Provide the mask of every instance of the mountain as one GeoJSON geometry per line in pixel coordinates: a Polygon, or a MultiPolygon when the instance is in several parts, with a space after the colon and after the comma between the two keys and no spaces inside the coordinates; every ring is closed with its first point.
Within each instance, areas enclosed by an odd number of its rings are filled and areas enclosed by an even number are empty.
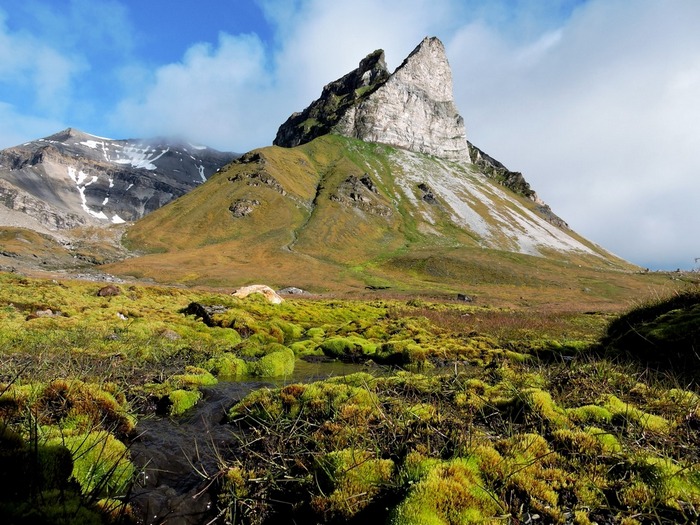
{"type": "Polygon", "coordinates": [[[619,269],[630,266],[569,229],[554,225],[539,213],[537,202],[518,194],[482,174],[476,164],[456,162],[401,149],[330,134],[291,149],[272,146],[247,153],[193,191],[136,222],[123,239],[132,250],[140,250],[144,255],[104,268],[110,272],[190,284],[219,285],[261,281],[280,286],[294,286],[316,290],[390,286],[454,288],[477,280],[508,283],[537,282],[531,274],[566,265],[619,269]]]}
{"type": "Polygon", "coordinates": [[[141,140],[114,140],[98,137],[70,128],[48,137],[0,151],[0,224],[7,226],[19,226],[45,233],[58,232],[86,226],[105,226],[137,220],[206,181],[213,173],[238,156],[232,153],[224,153],[205,147],[163,139],[141,140]]]}
{"type": "Polygon", "coordinates": [[[273,144],[285,147],[295,147],[328,133],[337,134],[370,142],[385,144],[458,162],[477,164],[481,173],[539,204],[538,212],[547,220],[561,227],[569,227],[540,200],[520,173],[511,171],[467,140],[464,122],[454,103],[452,75],[443,44],[438,38],[424,38],[392,75],[387,69],[383,50],[376,50],[363,59],[356,70],[325,86],[320,97],[300,113],[294,113],[280,127],[273,144]]]}
{"type": "Polygon", "coordinates": [[[220,285],[261,281],[280,286],[334,290],[373,288],[453,290],[479,283],[572,288],[567,268],[616,271],[633,267],[575,233],[538,198],[525,179],[468,142],[463,122],[452,99],[452,74],[441,42],[427,37],[391,75],[386,69],[383,51],[375,51],[362,60],[357,69],[324,87],[321,97],[280,126],[274,145],[247,153],[189,193],[140,220],[123,237],[127,246],[143,255],[105,267],[110,272],[190,284],[220,285]]]}

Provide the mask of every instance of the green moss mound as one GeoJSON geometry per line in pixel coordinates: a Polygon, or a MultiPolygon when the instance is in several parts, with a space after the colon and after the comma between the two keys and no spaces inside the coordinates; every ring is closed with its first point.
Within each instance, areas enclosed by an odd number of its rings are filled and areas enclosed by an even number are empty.
{"type": "Polygon", "coordinates": [[[318,459],[316,466],[315,475],[322,493],[312,498],[311,505],[316,513],[324,516],[324,521],[329,521],[340,518],[345,519],[351,518],[371,503],[373,498],[379,493],[383,485],[389,483],[392,477],[394,466],[393,461],[389,459],[378,459],[373,457],[372,453],[366,451],[353,449],[345,449],[331,452],[318,459]]]}
{"type": "Polygon", "coordinates": [[[126,446],[104,430],[70,437],[62,440],[57,438],[51,442],[54,446],[63,445],[70,451],[73,461],[72,477],[79,483],[83,493],[104,496],[122,496],[126,493],[134,473],[134,468],[129,460],[126,446]]]}
{"type": "Polygon", "coordinates": [[[179,416],[183,414],[188,410],[196,405],[201,398],[202,394],[199,390],[190,390],[178,389],[172,391],[167,398],[169,406],[168,412],[173,416],[179,416]]]}
{"type": "MultiPolygon", "coordinates": [[[[483,523],[494,522],[493,518],[502,510],[497,498],[486,490],[477,461],[473,458],[457,458],[447,461],[423,459],[419,464],[411,467],[423,472],[416,483],[412,485],[405,500],[397,506],[390,520],[390,525],[445,525],[455,523],[483,523]]],[[[410,464],[413,458],[409,458],[410,464]]]]}
{"type": "Polygon", "coordinates": [[[245,361],[234,354],[229,352],[227,352],[209,360],[207,364],[207,368],[218,377],[227,378],[236,378],[247,373],[247,365],[245,361]]]}
{"type": "Polygon", "coordinates": [[[333,337],[324,341],[320,346],[324,353],[328,356],[344,360],[351,360],[368,356],[375,353],[377,349],[377,345],[360,337],[333,337]]]}
{"type": "Polygon", "coordinates": [[[125,511],[124,502],[115,498],[124,496],[127,492],[134,473],[125,445],[104,431],[31,442],[27,442],[19,435],[0,423],[0,470],[4,474],[0,482],[0,521],[4,523],[33,525],[94,524],[112,523],[107,516],[112,512],[115,519],[125,511]]]}
{"type": "Polygon", "coordinates": [[[692,291],[677,294],[669,298],[644,305],[634,309],[611,322],[602,343],[603,347],[610,352],[622,354],[647,364],[671,368],[677,371],[697,371],[700,367],[700,291],[692,291]]]}
{"type": "Polygon", "coordinates": [[[28,411],[35,413],[39,423],[43,425],[60,425],[65,433],[83,432],[95,428],[102,428],[125,436],[133,431],[136,419],[128,412],[128,404],[125,396],[115,384],[111,383],[100,384],[84,382],[77,379],[56,379],[48,383],[12,384],[0,391],[0,411],[4,417],[15,418],[28,411]]]}

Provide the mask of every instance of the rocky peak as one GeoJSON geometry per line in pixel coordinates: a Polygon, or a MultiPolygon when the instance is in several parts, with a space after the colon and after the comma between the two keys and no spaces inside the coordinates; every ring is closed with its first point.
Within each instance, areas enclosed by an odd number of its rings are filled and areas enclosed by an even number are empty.
{"type": "Polygon", "coordinates": [[[308,106],[303,112],[292,114],[286,122],[280,127],[273,143],[278,146],[289,147],[294,147],[312,140],[320,136],[331,133],[344,113],[351,107],[366,98],[389,78],[389,73],[386,66],[384,51],[376,50],[361,61],[358,68],[347,74],[339,79],[324,86],[321,97],[308,106]]]}
{"type": "Polygon", "coordinates": [[[66,142],[71,139],[82,140],[92,139],[97,138],[74,128],[67,128],[47,137],[43,140],[49,141],[66,142]]]}
{"type": "Polygon", "coordinates": [[[325,87],[321,96],[302,112],[293,114],[279,129],[274,144],[288,148],[305,143],[323,134],[334,133],[371,142],[381,143],[454,160],[469,161],[469,153],[463,120],[454,104],[451,71],[442,42],[434,37],[424,39],[390,76],[386,70],[383,51],[379,50],[367,56],[357,69],[325,87]]]}
{"type": "Polygon", "coordinates": [[[451,69],[447,60],[444,46],[438,38],[433,37],[424,39],[409,55],[393,74],[395,81],[412,86],[416,90],[420,91],[436,102],[453,102],[453,86],[451,69]]]}

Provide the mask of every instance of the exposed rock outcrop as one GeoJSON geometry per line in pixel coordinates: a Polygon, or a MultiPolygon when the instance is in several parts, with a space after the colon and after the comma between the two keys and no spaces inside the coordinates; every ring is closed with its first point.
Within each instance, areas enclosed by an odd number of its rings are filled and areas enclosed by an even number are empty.
{"type": "Polygon", "coordinates": [[[14,220],[3,220],[3,225],[11,226],[18,225],[32,225],[27,219],[31,219],[36,222],[36,230],[44,232],[48,231],[70,229],[83,226],[89,223],[89,217],[82,214],[72,213],[52,205],[47,201],[41,199],[22,189],[17,187],[5,180],[0,179],[0,206],[4,206],[7,218],[12,216],[14,220]]]}
{"type": "Polygon", "coordinates": [[[383,51],[379,50],[367,56],[355,70],[325,87],[321,96],[301,113],[294,113],[279,129],[274,144],[286,147],[298,146],[326,133],[334,133],[367,141],[386,144],[447,159],[467,162],[470,160],[464,123],[455,106],[453,96],[452,75],[442,42],[435,37],[424,39],[390,76],[386,69],[383,51]]]}
{"type": "Polygon", "coordinates": [[[384,50],[376,50],[361,61],[358,68],[324,87],[320,98],[313,102],[302,112],[292,114],[286,122],[279,127],[274,143],[276,145],[286,147],[294,147],[312,140],[317,137],[334,132],[339,121],[347,111],[369,97],[375,90],[386,82],[390,75],[386,67],[384,50]]]}
{"type": "Polygon", "coordinates": [[[273,289],[266,285],[250,285],[238,289],[231,294],[233,297],[244,298],[252,294],[262,294],[271,304],[280,304],[284,301],[273,289]]]}
{"type": "Polygon", "coordinates": [[[191,302],[187,307],[180,310],[180,313],[187,315],[192,315],[196,318],[201,318],[203,323],[210,327],[219,326],[214,320],[213,317],[216,314],[225,313],[228,309],[221,305],[205,305],[195,302],[191,302]]]}
{"type": "Polygon", "coordinates": [[[229,210],[235,218],[241,218],[246,216],[252,213],[256,207],[260,205],[260,202],[257,200],[242,199],[235,202],[230,205],[229,210]]]}
{"type": "Polygon", "coordinates": [[[310,293],[302,289],[295,287],[291,286],[293,287],[286,287],[281,289],[277,291],[278,294],[295,295],[310,295],[310,293]]]}
{"type": "Polygon", "coordinates": [[[361,176],[350,175],[342,182],[338,185],[337,192],[330,195],[330,200],[348,205],[376,215],[387,217],[391,215],[392,211],[387,202],[379,196],[379,192],[374,182],[367,172],[361,176]]]}
{"type": "Polygon", "coordinates": [[[478,166],[483,174],[518,194],[535,201],[537,199],[536,194],[531,188],[520,172],[515,172],[511,171],[500,162],[487,154],[472,144],[468,143],[471,158],[474,164],[478,166]]]}
{"type": "Polygon", "coordinates": [[[477,165],[482,173],[499,184],[522,196],[531,200],[537,204],[537,210],[545,220],[560,228],[569,229],[568,225],[565,221],[555,214],[547,204],[539,198],[536,192],[531,189],[530,185],[525,179],[522,173],[510,171],[507,167],[472,144],[468,143],[471,158],[474,164],[477,165]]]}

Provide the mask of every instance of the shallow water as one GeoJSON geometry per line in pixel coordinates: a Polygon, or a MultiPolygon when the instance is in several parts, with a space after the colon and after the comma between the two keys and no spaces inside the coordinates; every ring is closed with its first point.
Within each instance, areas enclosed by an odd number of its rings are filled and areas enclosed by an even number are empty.
{"type": "Polygon", "coordinates": [[[204,397],[190,413],[178,418],[152,416],[142,419],[137,426],[138,437],[130,446],[132,461],[141,470],[130,498],[138,522],[144,524],[191,525],[210,522],[215,516],[211,497],[207,490],[220,465],[220,458],[228,456],[237,442],[233,427],[224,423],[225,413],[230,407],[253,390],[265,387],[277,387],[296,382],[308,382],[372,369],[364,365],[335,362],[315,362],[297,361],[294,373],[288,378],[264,380],[221,381],[217,385],[204,389],[204,397]]]}

